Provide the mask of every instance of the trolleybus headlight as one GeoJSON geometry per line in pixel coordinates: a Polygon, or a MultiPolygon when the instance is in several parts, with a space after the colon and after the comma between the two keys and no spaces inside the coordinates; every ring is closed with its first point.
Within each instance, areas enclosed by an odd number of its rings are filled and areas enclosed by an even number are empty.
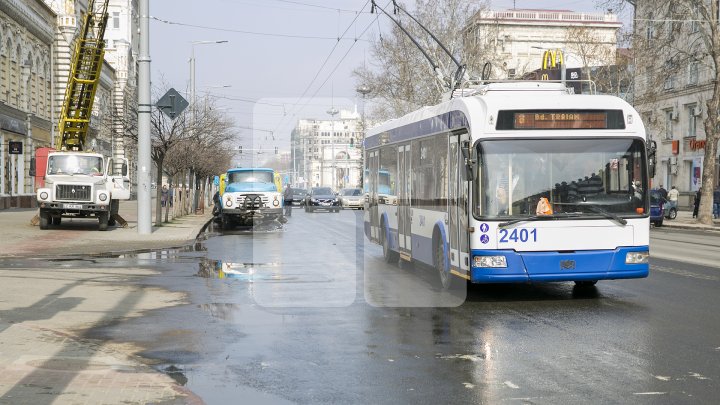
{"type": "Polygon", "coordinates": [[[99,197],[100,201],[106,201],[108,197],[107,194],[103,193],[100,193],[98,199],[99,197]]]}
{"type": "Polygon", "coordinates": [[[231,207],[232,205],[232,201],[231,199],[227,199],[225,204],[227,208],[228,207],[231,207]]]}
{"type": "Polygon", "coordinates": [[[280,203],[279,202],[276,196],[273,201],[273,205],[276,207],[279,206],[280,203]]]}
{"type": "Polygon", "coordinates": [[[48,196],[49,196],[47,192],[41,192],[40,194],[40,198],[44,200],[48,198],[48,196]]]}
{"type": "Polygon", "coordinates": [[[501,255],[499,256],[474,256],[474,267],[487,268],[506,268],[507,264],[506,257],[501,255]]]}
{"type": "Polygon", "coordinates": [[[635,252],[627,252],[626,257],[625,264],[647,264],[649,261],[649,251],[639,251],[635,252]]]}

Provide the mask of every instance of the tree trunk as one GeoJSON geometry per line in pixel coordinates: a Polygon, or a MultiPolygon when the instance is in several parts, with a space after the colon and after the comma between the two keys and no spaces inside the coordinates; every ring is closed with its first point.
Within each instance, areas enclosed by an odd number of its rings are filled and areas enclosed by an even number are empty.
{"type": "Polygon", "coordinates": [[[160,225],[162,221],[162,169],[163,164],[162,160],[156,161],[157,165],[156,190],[156,219],[155,221],[156,225],[160,225]]]}

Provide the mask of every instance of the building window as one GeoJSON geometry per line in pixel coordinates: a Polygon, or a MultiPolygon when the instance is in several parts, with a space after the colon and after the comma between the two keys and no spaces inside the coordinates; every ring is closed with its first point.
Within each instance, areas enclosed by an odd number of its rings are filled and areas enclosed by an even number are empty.
{"type": "Polygon", "coordinates": [[[115,29],[119,29],[120,27],[120,13],[118,12],[114,12],[112,13],[113,27],[115,29]]]}
{"type": "Polygon", "coordinates": [[[698,81],[698,62],[691,62],[688,66],[688,85],[697,85],[698,81]]]}
{"type": "Polygon", "coordinates": [[[672,129],[673,131],[673,111],[672,109],[664,110],[665,114],[665,139],[668,140],[672,140],[673,138],[672,129]]]}
{"type": "Polygon", "coordinates": [[[686,137],[696,137],[697,120],[697,116],[695,114],[696,108],[696,104],[686,105],[686,109],[688,113],[688,123],[686,137]]]}
{"type": "Polygon", "coordinates": [[[647,23],[648,24],[646,28],[646,40],[650,40],[654,39],[654,26],[653,13],[649,13],[647,23]]]}
{"type": "Polygon", "coordinates": [[[665,80],[663,88],[666,90],[668,90],[673,89],[674,85],[674,75],[668,75],[665,80]]]}

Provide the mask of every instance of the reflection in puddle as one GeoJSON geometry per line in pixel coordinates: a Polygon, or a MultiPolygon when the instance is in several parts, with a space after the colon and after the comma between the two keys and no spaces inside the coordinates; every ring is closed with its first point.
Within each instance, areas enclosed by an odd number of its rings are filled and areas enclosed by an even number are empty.
{"type": "Polygon", "coordinates": [[[232,279],[236,279],[249,282],[264,281],[290,281],[299,279],[295,276],[288,276],[275,273],[272,269],[268,272],[261,270],[269,268],[280,268],[280,263],[239,263],[225,262],[218,260],[206,259],[199,262],[199,270],[197,275],[205,278],[232,279]]]}

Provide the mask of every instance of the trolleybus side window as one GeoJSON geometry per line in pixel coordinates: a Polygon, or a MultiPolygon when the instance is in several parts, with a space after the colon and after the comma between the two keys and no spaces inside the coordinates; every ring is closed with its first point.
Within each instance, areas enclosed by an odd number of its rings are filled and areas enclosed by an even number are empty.
{"type": "Polygon", "coordinates": [[[447,168],[448,138],[444,136],[438,136],[412,142],[412,159],[414,166],[412,174],[412,182],[413,206],[420,206],[428,208],[433,207],[446,207],[447,199],[448,172],[447,168]]]}

